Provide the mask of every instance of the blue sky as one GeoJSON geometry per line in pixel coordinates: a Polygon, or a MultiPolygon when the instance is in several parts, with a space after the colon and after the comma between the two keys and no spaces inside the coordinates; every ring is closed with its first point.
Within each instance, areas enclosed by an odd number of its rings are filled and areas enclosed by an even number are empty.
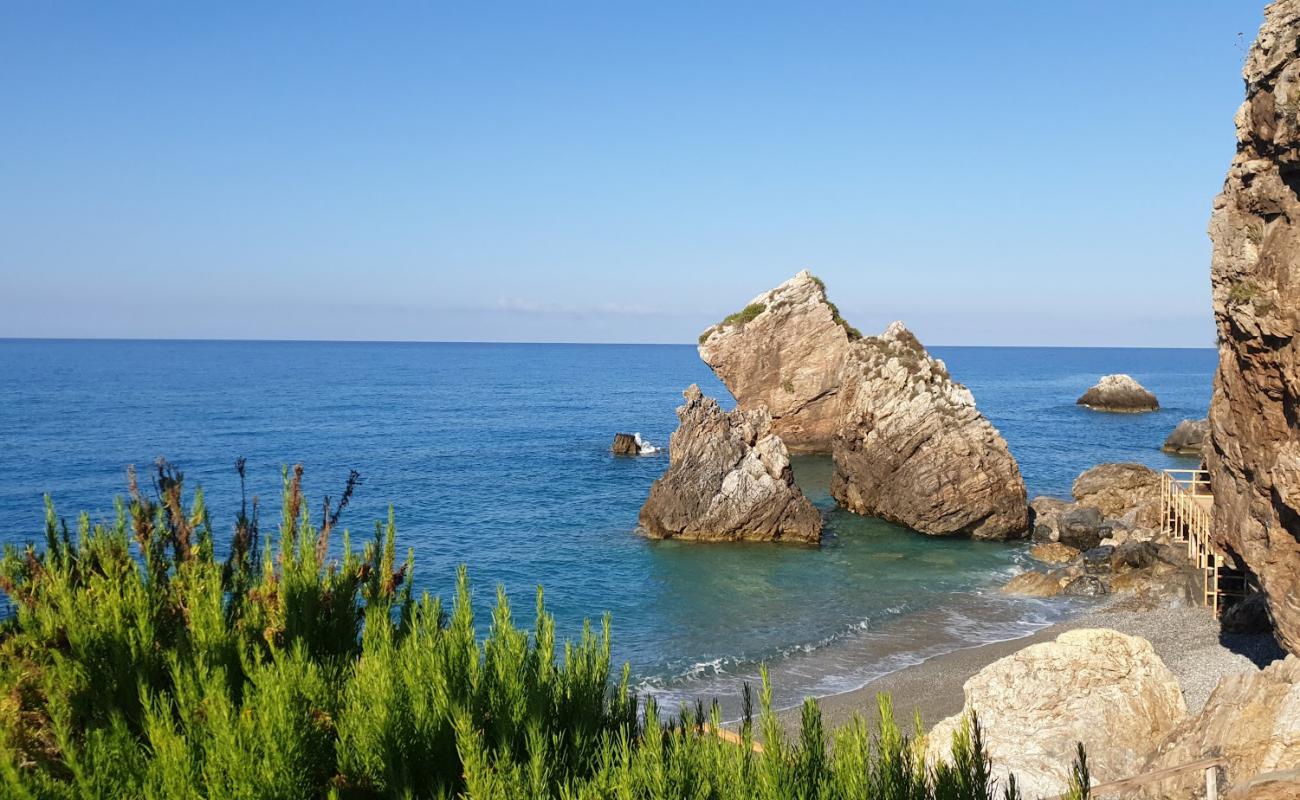
{"type": "Polygon", "coordinates": [[[867,332],[901,317],[929,344],[1213,346],[1205,224],[1234,147],[1232,116],[1242,97],[1240,64],[1263,15],[1261,0],[894,1],[847,3],[383,3],[377,4],[9,3],[0,20],[0,336],[690,342],[709,324],[805,266],[822,276],[846,316],[867,332]]]}

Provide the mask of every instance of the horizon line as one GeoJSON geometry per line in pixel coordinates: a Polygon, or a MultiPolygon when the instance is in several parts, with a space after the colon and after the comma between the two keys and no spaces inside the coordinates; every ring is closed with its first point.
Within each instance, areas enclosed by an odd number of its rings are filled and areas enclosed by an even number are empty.
{"type": "MultiPolygon", "coordinates": [[[[301,344],[384,344],[435,345],[541,345],[564,346],[609,346],[616,347],[637,346],[656,347],[663,346],[698,347],[690,342],[613,342],[545,341],[465,340],[379,339],[293,339],[271,338],[176,338],[154,337],[40,337],[0,336],[0,342],[47,342],[196,343],[301,344]]],[[[1144,345],[1062,345],[940,344],[922,346],[941,348],[1058,349],[1122,349],[1145,350],[1216,350],[1217,346],[1169,345],[1156,346],[1144,345]]]]}

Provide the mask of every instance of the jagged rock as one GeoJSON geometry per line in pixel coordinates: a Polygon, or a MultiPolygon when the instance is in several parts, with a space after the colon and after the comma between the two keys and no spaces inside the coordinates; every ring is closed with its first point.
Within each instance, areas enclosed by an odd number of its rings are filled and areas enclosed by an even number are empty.
{"type": "Polygon", "coordinates": [[[742,410],[766,408],[773,418],[773,428],[795,452],[831,452],[837,464],[831,492],[850,511],[882,517],[925,533],[995,539],[1018,537],[1027,531],[1028,510],[1023,480],[1003,438],[977,410],[971,392],[952,380],[942,362],[931,358],[902,323],[893,323],[881,336],[864,338],[841,318],[820,280],[804,270],[777,288],[755,298],[743,309],[701,335],[699,353],[725,383],[742,410]]]}
{"type": "Polygon", "coordinates": [[[1210,444],[1205,450],[1215,498],[1213,536],[1235,561],[1244,563],[1260,579],[1281,644],[1292,653],[1300,653],[1300,413],[1300,330],[1300,116],[1300,0],[1281,0],[1266,7],[1264,23],[1243,67],[1247,97],[1236,116],[1237,150],[1220,195],[1215,199],[1210,225],[1212,244],[1212,294],[1220,354],[1210,411],[1210,444]]]}
{"type": "Polygon", "coordinates": [[[1111,557],[1111,569],[1117,572],[1125,570],[1143,569],[1153,566],[1158,560],[1158,548],[1154,543],[1147,541],[1128,540],[1114,548],[1111,557]]]}
{"type": "MultiPolygon", "coordinates": [[[[1263,773],[1295,768],[1300,762],[1300,658],[1290,656],[1261,670],[1251,670],[1222,678],[1199,714],[1182,722],[1162,740],[1141,772],[1179,765],[1210,756],[1222,756],[1227,762],[1225,770],[1228,786],[1235,786],[1263,773]]],[[[1168,779],[1150,787],[1146,796],[1171,800],[1203,796],[1203,777],[1199,774],[1185,774],[1168,779]]]]}
{"type": "Polygon", "coordinates": [[[1223,632],[1234,634],[1260,634],[1270,632],[1273,626],[1268,614],[1267,598],[1261,593],[1254,593],[1227,608],[1220,617],[1220,627],[1223,632]]]}
{"type": "Polygon", "coordinates": [[[741,539],[819,543],[823,523],[819,513],[795,485],[786,449],[778,436],[772,434],[769,415],[764,410],[723,412],[713,398],[706,398],[694,384],[684,392],[685,404],[676,410],[681,424],[671,437],[669,470],[654,483],[640,514],[640,523],[650,537],[713,540],[741,539]]]}
{"type": "Polygon", "coordinates": [[[1203,573],[1188,566],[1184,555],[1183,565],[1179,566],[1160,563],[1144,569],[1128,570],[1110,577],[1106,586],[1112,594],[1130,595],[1134,603],[1127,607],[1135,610],[1199,606],[1203,604],[1203,573]]]}
{"type": "Polygon", "coordinates": [[[641,445],[633,434],[621,433],[616,433],[610,450],[616,455],[640,455],[641,445]]]}
{"type": "Polygon", "coordinates": [[[1208,419],[1184,419],[1175,428],[1167,438],[1162,446],[1162,450],[1176,454],[1197,456],[1201,455],[1209,429],[1208,419]]]}
{"type": "Polygon", "coordinates": [[[1057,542],[1039,543],[1030,549],[1030,556],[1039,561],[1050,564],[1068,563],[1079,557],[1081,552],[1076,548],[1057,542]]]}
{"type": "Polygon", "coordinates": [[[1123,374],[1115,374],[1102,377],[1099,383],[1087,390],[1076,402],[1093,410],[1113,412],[1141,412],[1157,410],[1159,406],[1156,396],[1142,386],[1130,376],[1123,374]]]}
{"type": "Polygon", "coordinates": [[[1081,551],[1086,551],[1098,546],[1102,540],[1109,535],[1111,528],[1106,522],[1101,511],[1094,507],[1077,505],[1061,513],[1057,518],[1057,541],[1081,551]]]}
{"type": "MultiPolygon", "coordinates": [[[[1008,771],[1015,773],[1023,797],[1049,797],[1066,791],[1075,742],[1084,743],[1092,776],[1102,782],[1138,773],[1152,742],[1161,740],[1186,716],[1186,707],[1177,681],[1146,640],[1106,629],[1081,629],[1064,632],[1055,641],[1031,645],[986,667],[965,683],[965,713],[977,711],[996,776],[1004,782],[1008,771]]],[[[927,737],[927,756],[931,761],[949,758],[951,733],[961,724],[961,714],[938,723],[927,737]]]]}
{"type": "Polygon", "coordinates": [[[1014,577],[1003,586],[1000,591],[1011,594],[1039,597],[1052,597],[1060,594],[1062,589],[1060,581],[1056,578],[1044,573],[1035,571],[1027,571],[1014,577]]]}
{"type": "Polygon", "coordinates": [[[754,298],[743,310],[712,327],[700,336],[699,354],[726,385],[742,410],[767,409],[773,419],[773,430],[792,452],[830,452],[832,439],[842,423],[844,402],[857,388],[856,374],[847,366],[852,342],[862,336],[843,320],[835,306],[828,301],[823,283],[805,269],[776,288],[754,298]]]}
{"type": "Polygon", "coordinates": [[[1062,593],[1068,596],[1085,597],[1098,597],[1106,595],[1108,591],[1107,585],[1099,578],[1093,575],[1081,575],[1071,580],[1064,586],[1062,593]]]}
{"type": "Polygon", "coordinates": [[[1159,473],[1143,465],[1134,463],[1108,463],[1096,466],[1082,473],[1073,483],[1072,494],[1078,504],[1099,509],[1106,518],[1131,518],[1131,525],[1154,529],[1160,525],[1160,491],[1161,481],[1159,473]]]}
{"type": "Polygon", "coordinates": [[[833,447],[835,470],[830,491],[843,507],[857,513],[878,516],[932,535],[969,535],[978,539],[1019,538],[1028,533],[1028,508],[1022,476],[1001,435],[976,408],[970,391],[951,379],[942,361],[931,359],[914,335],[896,321],[882,335],[856,341],[853,353],[861,383],[854,394],[833,447]]]}

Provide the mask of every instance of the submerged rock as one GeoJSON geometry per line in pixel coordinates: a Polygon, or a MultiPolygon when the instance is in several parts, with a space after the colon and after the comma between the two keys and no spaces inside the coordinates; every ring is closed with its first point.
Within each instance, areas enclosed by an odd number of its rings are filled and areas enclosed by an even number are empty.
{"type": "Polygon", "coordinates": [[[942,362],[931,358],[913,335],[897,322],[879,337],[864,337],[842,319],[820,280],[805,270],[709,329],[700,338],[699,353],[726,385],[742,410],[767,409],[773,420],[773,429],[795,452],[831,452],[837,464],[831,491],[839,503],[854,512],[879,516],[925,533],[999,539],[1023,535],[1027,528],[1027,499],[1019,469],[998,432],[977,410],[969,390],[952,380],[942,362]]]}
{"type": "Polygon", "coordinates": [[[1172,453],[1182,455],[1198,456],[1202,453],[1209,429],[1208,419],[1184,419],[1175,428],[1162,445],[1162,450],[1172,453]]]}
{"type": "Polygon", "coordinates": [[[856,341],[851,360],[858,381],[833,444],[835,469],[830,492],[849,511],[884,518],[931,535],[968,535],[978,539],[1018,538],[1028,534],[1028,505],[1022,476],[1001,435],[976,408],[970,391],[952,379],[942,361],[931,358],[914,335],[897,321],[881,335],[856,341]]]}
{"type": "Polygon", "coordinates": [[[681,424],[671,437],[669,469],[654,484],[640,514],[641,525],[650,537],[707,540],[742,540],[789,541],[815,544],[821,540],[822,517],[795,485],[786,449],[780,438],[771,432],[771,422],[765,410],[723,412],[714,399],[705,397],[694,384],[683,393],[686,403],[676,410],[681,424]]]}
{"type": "Polygon", "coordinates": [[[978,713],[995,776],[1005,783],[1008,772],[1015,773],[1023,797],[1049,797],[1066,791],[1076,741],[1084,743],[1093,779],[1103,782],[1139,773],[1153,742],[1162,740],[1187,714],[1179,683],[1146,640],[1106,629],[1081,629],[1064,632],[1055,641],[1031,645],[986,667],[964,684],[965,706],[961,714],[941,721],[926,738],[928,760],[949,759],[951,735],[972,710],[978,713]]]}
{"type": "Polygon", "coordinates": [[[1246,99],[1236,115],[1237,150],[1220,195],[1215,199],[1209,229],[1212,242],[1212,295],[1220,357],[1209,415],[1211,437],[1206,456],[1214,493],[1214,538],[1218,544],[1257,575],[1266,594],[1280,641],[1289,652],[1300,654],[1300,413],[1300,220],[1300,49],[1300,1],[1281,0],[1266,7],[1265,20],[1244,64],[1246,99]]]}
{"type": "Polygon", "coordinates": [[[1158,410],[1159,406],[1156,396],[1142,386],[1130,376],[1123,374],[1115,374],[1102,377],[1099,383],[1087,390],[1076,402],[1093,410],[1113,412],[1141,412],[1158,410]]]}
{"type": "MultiPolygon", "coordinates": [[[[1199,714],[1181,723],[1163,739],[1141,772],[1175,766],[1209,756],[1222,756],[1228,762],[1224,770],[1229,787],[1246,783],[1261,773],[1292,769],[1300,764],[1300,658],[1292,656],[1260,670],[1251,670],[1222,678],[1199,714]]],[[[1186,773],[1153,785],[1144,796],[1171,800],[1198,796],[1204,780],[1200,774],[1186,773]]]]}

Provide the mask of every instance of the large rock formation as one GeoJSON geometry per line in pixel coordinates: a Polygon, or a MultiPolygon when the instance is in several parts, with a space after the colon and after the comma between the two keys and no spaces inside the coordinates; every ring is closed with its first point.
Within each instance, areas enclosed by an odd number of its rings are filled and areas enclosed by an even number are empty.
{"type": "Polygon", "coordinates": [[[1209,424],[1207,419],[1184,419],[1175,428],[1162,445],[1162,450],[1179,455],[1201,456],[1209,430],[1209,424]]]}
{"type": "Polygon", "coordinates": [[[792,452],[830,452],[833,437],[839,428],[845,395],[857,387],[852,379],[845,385],[845,368],[851,342],[862,337],[841,318],[835,306],[828,301],[823,283],[805,269],[778,287],[751,300],[747,307],[707,330],[700,338],[699,354],[727,386],[741,410],[766,409],[773,419],[773,430],[792,452]]]}
{"type": "Polygon", "coordinates": [[[1001,435],[976,408],[971,391],[952,380],[942,361],[931,358],[914,335],[897,321],[881,335],[856,341],[851,360],[859,382],[846,406],[844,419],[833,445],[835,470],[830,491],[846,509],[894,521],[925,533],[937,535],[967,535],[983,539],[1004,539],[1028,534],[1028,506],[1022,476],[1001,435]]]}
{"type": "Polygon", "coordinates": [[[770,419],[765,410],[723,412],[714,399],[705,397],[694,384],[683,393],[686,401],[677,411],[680,422],[670,441],[670,467],[654,484],[640,514],[641,525],[650,537],[708,540],[756,540],[819,543],[823,523],[819,513],[795,485],[786,449],[780,438],[772,433],[770,419]]]}
{"type": "Polygon", "coordinates": [[[1300,0],[1281,0],[1267,7],[1264,24],[1245,62],[1246,99],[1236,116],[1237,151],[1211,217],[1213,301],[1220,353],[1210,413],[1211,441],[1206,454],[1214,495],[1214,539],[1258,576],[1266,594],[1281,643],[1291,652],[1300,654],[1300,338],[1296,337],[1300,316],[1300,0]]]}
{"type": "Polygon", "coordinates": [[[831,492],[848,510],[879,516],[929,534],[998,539],[1022,535],[1027,531],[1028,511],[1023,480],[1002,436],[976,409],[971,392],[951,379],[942,361],[931,358],[918,341],[901,323],[894,323],[879,337],[863,337],[841,318],[820,280],[805,270],[705,332],[700,338],[700,355],[723,380],[743,410],[765,408],[771,413],[774,429],[794,451],[832,452],[837,465],[831,492]]]}
{"type": "Polygon", "coordinates": [[[1121,374],[1102,376],[1099,383],[1089,389],[1075,402],[1093,410],[1113,412],[1142,412],[1158,410],[1159,406],[1156,396],[1142,386],[1129,375],[1121,374]]]}
{"type": "Polygon", "coordinates": [[[1153,742],[1162,740],[1186,716],[1186,707],[1177,681],[1146,640],[1106,629],[1081,629],[1064,632],[1055,641],[1031,645],[986,667],[966,682],[964,711],[937,724],[927,738],[927,757],[932,760],[949,758],[951,735],[970,711],[977,711],[996,776],[1005,783],[1007,772],[1014,772],[1024,797],[1049,797],[1066,791],[1076,741],[1084,743],[1092,776],[1102,782],[1139,773],[1153,742]]]}
{"type": "MultiPolygon", "coordinates": [[[[1176,766],[1210,756],[1222,756],[1227,762],[1225,769],[1228,785],[1239,786],[1259,774],[1300,767],[1300,658],[1291,656],[1260,670],[1252,670],[1222,678],[1201,712],[1177,726],[1154,751],[1144,771],[1176,766]]],[[[1199,774],[1188,773],[1173,777],[1149,789],[1147,795],[1171,800],[1202,796],[1203,780],[1199,774]]]]}

